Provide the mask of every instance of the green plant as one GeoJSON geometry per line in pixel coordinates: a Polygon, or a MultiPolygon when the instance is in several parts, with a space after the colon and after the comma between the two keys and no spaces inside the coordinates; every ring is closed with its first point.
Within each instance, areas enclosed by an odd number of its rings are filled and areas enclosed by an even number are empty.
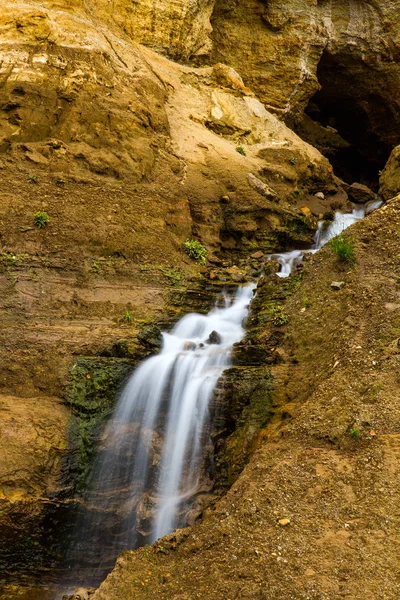
{"type": "Polygon", "coordinates": [[[288,161],[292,166],[293,164],[293,166],[297,164],[297,159],[293,156],[289,158],[288,161]]]}
{"type": "Polygon", "coordinates": [[[238,146],[237,148],[236,146],[236,151],[243,156],[246,156],[246,152],[244,148],[242,146],[238,146]]]}
{"type": "Polygon", "coordinates": [[[270,307],[269,311],[268,311],[271,322],[276,326],[282,326],[288,323],[289,319],[288,315],[284,312],[283,307],[279,305],[274,306],[270,307]]]}
{"type": "Polygon", "coordinates": [[[354,439],[359,439],[361,435],[361,433],[358,427],[354,426],[350,431],[350,436],[354,439]]]}
{"type": "Polygon", "coordinates": [[[157,265],[158,270],[169,280],[172,285],[178,285],[182,280],[183,276],[181,272],[179,270],[172,268],[165,267],[161,265],[157,265]]]}
{"type": "Polygon", "coordinates": [[[304,295],[303,296],[303,303],[305,308],[310,308],[312,304],[310,300],[304,295]]]}
{"type": "Polygon", "coordinates": [[[183,246],[185,251],[189,257],[193,259],[198,263],[204,265],[206,262],[207,255],[207,251],[205,247],[197,240],[191,239],[193,240],[186,240],[183,246]]]}
{"type": "Polygon", "coordinates": [[[94,260],[92,260],[91,265],[91,271],[96,274],[99,275],[102,273],[102,270],[101,266],[98,261],[94,260]]]}
{"type": "Polygon", "coordinates": [[[47,226],[50,221],[50,218],[47,212],[40,211],[36,213],[35,213],[33,217],[33,219],[35,226],[39,228],[43,228],[47,226]]]}
{"type": "Polygon", "coordinates": [[[354,263],[356,259],[355,258],[354,246],[352,242],[348,240],[341,234],[333,238],[329,243],[330,247],[340,262],[347,263],[354,263]]]}
{"type": "Polygon", "coordinates": [[[29,174],[27,180],[28,182],[32,184],[36,184],[37,182],[37,176],[33,174],[29,174]]]}
{"type": "Polygon", "coordinates": [[[125,322],[128,323],[132,323],[132,313],[130,311],[126,311],[124,317],[125,322]]]}

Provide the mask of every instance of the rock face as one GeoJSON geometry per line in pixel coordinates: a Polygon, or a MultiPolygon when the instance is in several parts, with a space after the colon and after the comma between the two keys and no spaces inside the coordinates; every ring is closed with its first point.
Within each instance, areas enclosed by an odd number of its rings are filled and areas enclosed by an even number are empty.
{"type": "Polygon", "coordinates": [[[370,161],[375,173],[382,168],[393,146],[399,143],[399,94],[400,79],[398,59],[399,53],[399,2],[365,2],[358,0],[346,0],[317,2],[306,0],[284,4],[277,1],[248,0],[241,2],[217,0],[212,18],[213,32],[213,58],[243,70],[245,84],[254,89],[266,106],[292,123],[297,121],[297,127],[302,136],[321,147],[321,134],[330,135],[329,153],[335,145],[340,150],[338,161],[341,177],[358,179],[369,176],[361,166],[362,159],[370,161]],[[304,122],[303,111],[308,106],[307,113],[322,127],[317,135],[310,122],[304,122]],[[363,157],[358,159],[359,173],[356,165],[346,167],[346,159],[354,161],[358,153],[363,157]],[[328,133],[326,125],[335,130],[328,133]],[[354,151],[345,148],[347,142],[354,151]]]}
{"type": "MultiPolygon", "coordinates": [[[[366,171],[381,168],[393,146],[399,143],[399,2],[323,1],[298,0],[285,4],[255,0],[131,1],[85,0],[4,1],[0,9],[0,163],[1,185],[0,220],[0,454],[5,457],[0,474],[0,523],[5,571],[44,567],[51,539],[41,534],[47,518],[83,479],[101,420],[112,407],[115,392],[135,362],[158,347],[157,324],[166,325],[186,310],[208,310],[212,295],[202,287],[201,269],[182,252],[183,241],[196,237],[207,247],[210,261],[225,268],[221,279],[239,282],[260,273],[261,264],[247,271],[231,264],[284,249],[310,245],[317,215],[348,199],[327,158],[288,128],[279,117],[283,117],[336,164],[345,179],[370,184],[366,171]],[[41,210],[50,214],[49,226],[37,229],[33,215],[41,210]]],[[[255,447],[255,431],[268,420],[270,405],[260,407],[260,399],[271,395],[270,371],[253,365],[255,372],[236,370],[228,381],[237,410],[238,435],[227,440],[228,461],[220,460],[225,484],[234,482],[255,447]],[[253,376],[263,380],[255,390],[253,376]]],[[[389,199],[397,190],[396,149],[382,176],[382,194],[389,199]]],[[[239,367],[267,357],[262,342],[238,350],[239,367]]],[[[278,352],[272,361],[285,362],[278,352]]],[[[280,337],[273,329],[271,343],[280,337]]],[[[284,377],[284,367],[273,376],[284,377]]],[[[289,291],[283,288],[279,304],[289,291]]],[[[143,505],[144,527],[147,508],[143,505]]]]}
{"type": "Polygon", "coordinates": [[[392,152],[388,161],[380,177],[380,195],[387,200],[397,195],[400,191],[400,146],[397,146],[392,152]]]}

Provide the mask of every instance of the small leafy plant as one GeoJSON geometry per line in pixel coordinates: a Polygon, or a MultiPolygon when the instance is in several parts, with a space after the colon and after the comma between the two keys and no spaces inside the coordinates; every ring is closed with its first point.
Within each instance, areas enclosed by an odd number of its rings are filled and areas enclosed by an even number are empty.
{"type": "Polygon", "coordinates": [[[334,238],[329,242],[330,247],[340,262],[352,264],[356,260],[353,243],[345,238],[342,233],[334,238]]]}
{"type": "Polygon", "coordinates": [[[37,176],[33,174],[29,174],[28,179],[27,177],[28,182],[32,184],[36,184],[37,182],[37,176]]]}
{"type": "Polygon", "coordinates": [[[284,312],[283,307],[279,305],[275,306],[272,306],[269,310],[270,319],[272,323],[276,326],[282,326],[288,323],[289,319],[288,315],[284,312]]]}
{"type": "Polygon", "coordinates": [[[126,311],[124,317],[124,321],[127,323],[132,323],[132,313],[130,311],[126,311]]]}
{"type": "Polygon", "coordinates": [[[353,439],[359,439],[361,435],[359,428],[354,426],[350,431],[350,437],[353,439]]]}
{"type": "Polygon", "coordinates": [[[236,149],[237,152],[243,156],[246,156],[246,152],[244,148],[242,146],[238,146],[236,149]]]}
{"type": "Polygon", "coordinates": [[[36,213],[35,213],[33,217],[34,225],[39,228],[43,228],[47,226],[50,221],[50,218],[47,212],[40,211],[36,213]]]}
{"type": "Polygon", "coordinates": [[[293,166],[297,164],[297,159],[293,156],[289,158],[288,161],[292,166],[293,164],[293,166]]]}
{"type": "Polygon", "coordinates": [[[183,246],[185,251],[189,257],[193,259],[198,263],[204,265],[206,262],[207,255],[207,251],[205,247],[197,240],[191,239],[193,240],[186,240],[183,246]]]}

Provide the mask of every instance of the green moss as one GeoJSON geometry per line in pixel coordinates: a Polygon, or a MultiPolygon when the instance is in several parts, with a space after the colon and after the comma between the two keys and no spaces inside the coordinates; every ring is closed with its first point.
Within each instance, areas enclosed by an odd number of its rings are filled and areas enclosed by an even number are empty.
{"type": "Polygon", "coordinates": [[[78,358],[70,369],[68,381],[67,400],[72,410],[70,433],[70,443],[73,457],[71,467],[75,487],[79,490],[84,484],[89,468],[96,441],[105,418],[112,412],[119,391],[126,380],[133,367],[132,361],[125,359],[97,357],[93,358],[78,358]]]}

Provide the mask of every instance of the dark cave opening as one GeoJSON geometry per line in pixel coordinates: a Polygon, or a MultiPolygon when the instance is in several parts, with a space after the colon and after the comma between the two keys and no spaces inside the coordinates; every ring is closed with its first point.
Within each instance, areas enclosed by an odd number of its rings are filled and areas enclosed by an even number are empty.
{"type": "Polygon", "coordinates": [[[394,144],[388,139],[387,130],[395,117],[386,98],[379,94],[376,75],[370,67],[357,61],[349,55],[333,55],[325,51],[318,66],[317,75],[321,88],[311,99],[304,113],[318,124],[327,129],[327,138],[322,141],[318,137],[318,132],[311,133],[309,126],[303,122],[298,132],[302,137],[317,147],[331,162],[336,174],[347,183],[359,182],[367,185],[377,191],[380,171],[384,168],[394,144]]]}

